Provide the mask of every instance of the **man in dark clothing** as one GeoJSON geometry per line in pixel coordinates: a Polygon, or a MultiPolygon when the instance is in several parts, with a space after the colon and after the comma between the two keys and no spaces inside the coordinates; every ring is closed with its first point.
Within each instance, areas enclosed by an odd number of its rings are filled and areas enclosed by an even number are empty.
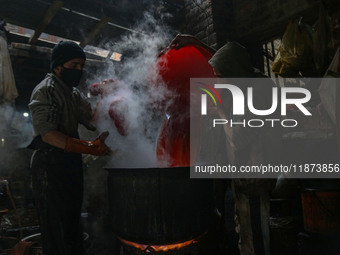
{"type": "MultiPolygon", "coordinates": [[[[241,255],[270,255],[269,211],[269,198],[271,190],[275,187],[276,179],[252,179],[254,178],[240,179],[236,178],[232,180],[233,192],[235,203],[235,213],[236,229],[239,235],[239,249],[241,255]]],[[[280,163],[281,141],[281,129],[276,127],[266,126],[259,128],[244,127],[237,125],[233,127],[225,125],[226,130],[228,157],[229,162],[237,166],[244,165],[253,165],[268,164],[277,165],[280,163]]],[[[249,55],[244,47],[235,42],[229,42],[216,52],[209,62],[218,74],[224,77],[237,78],[265,78],[264,75],[252,68],[249,55]]],[[[276,87],[274,83],[270,81],[253,87],[254,91],[253,102],[260,109],[268,109],[271,105],[271,99],[272,87],[276,87]]],[[[225,115],[230,118],[234,117],[238,121],[251,119],[255,117],[247,110],[244,116],[232,116],[230,108],[229,111],[225,111],[225,115]]],[[[270,116],[274,119],[281,119],[277,111],[270,116]]],[[[248,84],[239,84],[241,90],[246,91],[248,84]]],[[[261,118],[261,116],[256,116],[256,118],[261,118]]]]}
{"type": "Polygon", "coordinates": [[[103,156],[108,154],[112,151],[105,145],[104,141],[108,134],[107,132],[103,133],[95,141],[87,141],[79,140],[78,124],[82,124],[90,130],[96,130],[91,124],[91,107],[76,87],[79,83],[86,57],[82,48],[73,42],[66,41],[58,44],[54,47],[51,59],[51,71],[39,85],[33,90],[29,106],[32,116],[35,138],[29,147],[34,149],[31,163],[33,188],[36,199],[42,237],[43,250],[45,255],[84,254],[82,243],[82,234],[79,223],[83,192],[83,178],[81,153],[103,156]]]}
{"type": "MultiPolygon", "coordinates": [[[[276,183],[276,179],[233,178],[232,183],[233,196],[235,203],[235,218],[236,230],[239,235],[239,250],[241,255],[270,255],[269,212],[269,196],[276,183]]],[[[268,164],[277,165],[280,163],[281,142],[281,129],[268,126],[257,128],[245,127],[238,125],[234,126],[224,125],[226,140],[227,153],[226,157],[229,163],[235,166],[268,164]]],[[[195,38],[189,35],[179,35],[171,42],[170,47],[179,48],[186,45],[194,43],[205,47],[215,53],[209,61],[214,70],[216,76],[228,78],[264,78],[265,76],[253,68],[251,64],[250,57],[245,48],[236,42],[228,42],[216,52],[212,49],[195,38]]],[[[255,105],[260,109],[268,109],[271,105],[272,88],[276,86],[271,80],[266,86],[254,86],[254,95],[253,100],[255,105]]],[[[242,118],[246,120],[252,119],[253,116],[248,109],[243,116],[233,116],[230,95],[222,95],[224,104],[223,111],[219,117],[222,119],[233,119],[237,122],[241,122],[242,118]]],[[[239,84],[241,91],[247,91],[247,84],[239,84]]],[[[270,116],[274,119],[281,119],[277,111],[270,116]]],[[[256,116],[257,119],[262,116],[256,116]]]]}

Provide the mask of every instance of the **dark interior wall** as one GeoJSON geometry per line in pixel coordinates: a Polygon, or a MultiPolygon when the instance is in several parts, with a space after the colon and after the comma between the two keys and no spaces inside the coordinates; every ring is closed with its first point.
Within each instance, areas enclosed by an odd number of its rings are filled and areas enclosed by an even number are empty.
{"type": "Polygon", "coordinates": [[[236,34],[234,22],[234,15],[233,0],[185,0],[185,21],[180,29],[182,33],[187,33],[195,36],[203,42],[216,49],[221,47],[229,40],[236,40],[236,34]]]}
{"type": "MultiPolygon", "coordinates": [[[[305,22],[312,24],[318,19],[320,0],[302,0],[298,1],[292,0],[198,0],[186,0],[185,9],[185,23],[182,28],[181,32],[191,34],[216,49],[220,48],[229,40],[235,40],[246,46],[251,56],[253,65],[263,71],[263,54],[262,43],[278,38],[282,36],[289,21],[295,19],[302,17],[305,22]]],[[[330,14],[340,9],[340,1],[336,0],[323,0],[322,2],[330,14]]]]}
{"type": "MultiPolygon", "coordinates": [[[[317,20],[320,0],[303,0],[299,1],[291,0],[259,0],[255,1],[251,0],[185,0],[185,23],[180,32],[191,34],[216,49],[220,48],[229,40],[237,41],[246,46],[251,56],[253,65],[263,71],[264,63],[263,64],[262,44],[266,42],[282,36],[286,27],[290,20],[302,17],[308,24],[312,24],[317,20]]],[[[340,3],[338,0],[323,0],[326,9],[330,12],[340,8],[340,3]]]]}
{"type": "Polygon", "coordinates": [[[214,25],[213,14],[212,16],[213,8],[211,0],[186,0],[184,8],[185,10],[185,16],[183,25],[180,28],[180,32],[190,34],[196,36],[200,40],[205,43],[214,48],[218,48],[217,37],[214,25]]]}
{"type": "Polygon", "coordinates": [[[214,27],[216,32],[217,42],[218,47],[222,47],[226,42],[232,40],[236,40],[237,38],[235,27],[234,2],[233,0],[211,0],[212,6],[212,12],[214,23],[214,27]]]}
{"type": "Polygon", "coordinates": [[[302,0],[298,1],[292,0],[261,0],[257,1],[247,0],[239,0],[234,2],[235,16],[235,20],[237,35],[240,40],[249,42],[260,41],[265,41],[274,37],[274,36],[282,34],[290,19],[295,17],[304,16],[306,10],[309,10],[307,15],[316,17],[318,12],[311,13],[312,9],[318,4],[318,0],[302,0]]]}
{"type": "MultiPolygon", "coordinates": [[[[228,41],[240,41],[237,36],[235,21],[234,5],[233,0],[187,0],[185,6],[185,22],[182,28],[181,32],[190,34],[195,36],[203,42],[216,49],[216,50],[223,46],[228,41]]],[[[255,67],[263,71],[263,64],[262,45],[259,43],[255,43],[249,44],[241,42],[245,46],[246,46],[251,57],[252,62],[255,67]]]]}
{"type": "Polygon", "coordinates": [[[240,41],[247,42],[264,42],[281,36],[290,20],[302,17],[304,21],[312,25],[317,20],[319,13],[319,9],[320,3],[323,3],[327,11],[331,14],[340,8],[340,1],[336,0],[301,0],[297,1],[293,0],[259,0],[255,1],[251,0],[239,0],[234,1],[235,27],[237,37],[240,41]]]}

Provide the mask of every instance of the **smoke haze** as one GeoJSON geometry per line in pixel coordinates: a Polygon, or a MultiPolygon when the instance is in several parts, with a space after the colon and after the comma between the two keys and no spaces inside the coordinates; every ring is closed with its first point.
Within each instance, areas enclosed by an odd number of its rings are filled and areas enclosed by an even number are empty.
{"type": "Polygon", "coordinates": [[[157,57],[161,49],[165,47],[170,41],[169,30],[165,27],[159,25],[155,19],[149,14],[144,14],[144,20],[133,30],[144,31],[140,33],[129,34],[113,45],[106,45],[107,48],[111,47],[113,51],[120,52],[123,54],[123,59],[119,66],[114,69],[109,68],[96,76],[97,82],[110,78],[120,81],[113,84],[114,89],[109,94],[105,96],[97,106],[97,111],[99,114],[96,124],[97,128],[101,132],[108,130],[111,134],[106,141],[110,148],[120,151],[117,159],[111,158],[109,161],[109,167],[122,168],[120,167],[129,168],[152,167],[157,167],[155,147],[157,137],[163,116],[159,112],[165,100],[170,98],[170,93],[163,85],[155,65],[157,61],[157,57]],[[123,136],[119,134],[114,122],[108,115],[110,103],[120,98],[124,102],[122,107],[118,104],[112,108],[119,116],[124,116],[127,132],[127,136],[123,136]]]}

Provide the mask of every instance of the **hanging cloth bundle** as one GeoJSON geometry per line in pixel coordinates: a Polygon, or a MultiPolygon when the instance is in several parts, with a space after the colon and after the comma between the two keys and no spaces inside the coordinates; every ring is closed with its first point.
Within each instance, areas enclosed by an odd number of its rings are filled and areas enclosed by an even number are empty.
{"type": "Polygon", "coordinates": [[[0,103],[5,102],[13,102],[14,100],[18,95],[17,89],[16,88],[15,81],[13,73],[11,61],[9,53],[7,46],[7,42],[4,36],[4,35],[3,31],[0,31],[0,103]]]}
{"type": "Polygon", "coordinates": [[[299,72],[302,71],[312,69],[314,66],[313,62],[312,43],[311,33],[307,25],[301,22],[301,18],[300,20],[290,21],[283,36],[279,51],[274,60],[272,67],[272,71],[277,74],[283,77],[295,77],[299,76],[299,72]]]}

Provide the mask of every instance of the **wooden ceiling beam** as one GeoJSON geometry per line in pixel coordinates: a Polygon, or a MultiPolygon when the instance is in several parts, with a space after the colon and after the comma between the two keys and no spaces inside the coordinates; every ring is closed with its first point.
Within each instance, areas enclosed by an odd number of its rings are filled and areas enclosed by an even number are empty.
{"type": "Polygon", "coordinates": [[[112,19],[108,17],[104,17],[93,27],[87,36],[80,44],[81,47],[84,47],[96,37],[104,28],[111,20],[112,19]]]}
{"type": "Polygon", "coordinates": [[[41,34],[46,28],[51,21],[62,7],[64,5],[64,1],[56,0],[55,0],[49,7],[44,14],[43,18],[35,29],[34,33],[29,40],[29,43],[32,44],[36,43],[41,34]]]}

